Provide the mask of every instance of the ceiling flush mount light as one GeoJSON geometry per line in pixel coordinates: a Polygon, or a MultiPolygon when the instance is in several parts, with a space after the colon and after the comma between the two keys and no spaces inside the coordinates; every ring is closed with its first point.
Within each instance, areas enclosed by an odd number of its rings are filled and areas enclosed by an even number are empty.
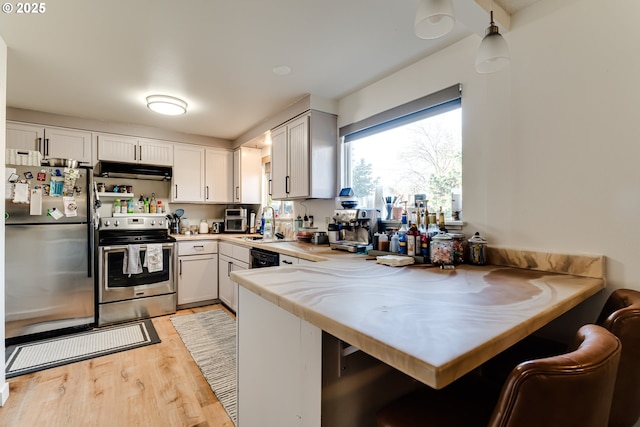
{"type": "Polygon", "coordinates": [[[433,39],[441,37],[448,33],[453,29],[455,22],[452,0],[419,0],[414,25],[416,35],[423,39],[433,39]]]}
{"type": "Polygon", "coordinates": [[[490,11],[490,26],[487,28],[485,36],[482,41],[477,52],[476,63],[476,71],[479,73],[491,73],[499,71],[506,67],[510,62],[510,55],[507,43],[499,32],[499,28],[495,24],[493,18],[493,10],[490,11]]]}
{"type": "Polygon", "coordinates": [[[166,115],[181,115],[187,113],[187,103],[179,98],[165,95],[151,95],[146,98],[147,102],[147,107],[151,110],[158,113],[166,115]]]}

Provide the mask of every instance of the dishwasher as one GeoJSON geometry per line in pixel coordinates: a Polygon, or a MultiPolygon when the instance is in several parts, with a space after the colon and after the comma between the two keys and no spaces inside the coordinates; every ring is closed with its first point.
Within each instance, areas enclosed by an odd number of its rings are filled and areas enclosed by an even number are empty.
{"type": "Polygon", "coordinates": [[[256,248],[252,248],[250,252],[250,268],[262,268],[275,266],[279,266],[279,255],[278,253],[256,248]]]}

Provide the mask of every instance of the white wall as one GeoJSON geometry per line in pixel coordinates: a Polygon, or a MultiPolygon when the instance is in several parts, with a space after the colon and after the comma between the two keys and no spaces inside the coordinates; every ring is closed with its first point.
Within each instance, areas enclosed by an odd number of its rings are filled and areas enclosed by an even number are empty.
{"type": "Polygon", "coordinates": [[[580,324],[594,321],[606,297],[615,288],[626,287],[640,290],[640,265],[635,247],[640,238],[640,228],[634,222],[640,218],[640,124],[638,103],[640,88],[636,81],[640,73],[640,58],[638,54],[640,3],[635,0],[610,0],[604,8],[600,0],[543,0],[513,17],[511,31],[505,35],[512,54],[512,63],[507,70],[491,75],[479,75],[473,69],[476,50],[480,42],[480,36],[471,36],[435,55],[420,61],[339,101],[339,127],[459,82],[463,84],[463,213],[467,235],[479,230],[493,245],[554,252],[602,254],[607,257],[608,289],[553,324],[546,332],[564,338],[572,335],[580,324]]]}
{"type": "MultiPolygon", "coordinates": [[[[6,110],[7,55],[7,47],[3,39],[0,36],[0,164],[5,164],[6,110]]],[[[4,262],[0,264],[0,319],[2,319],[2,328],[0,328],[0,342],[4,343],[5,337],[4,321],[5,315],[5,283],[4,279],[5,275],[4,266],[4,262]]],[[[9,386],[6,381],[5,372],[5,356],[3,351],[0,355],[0,406],[3,406],[9,396],[9,386]]],[[[5,260],[4,202],[2,204],[2,225],[0,228],[0,259],[5,260]]],[[[5,200],[5,189],[4,185],[0,185],[0,199],[5,200]]]]}

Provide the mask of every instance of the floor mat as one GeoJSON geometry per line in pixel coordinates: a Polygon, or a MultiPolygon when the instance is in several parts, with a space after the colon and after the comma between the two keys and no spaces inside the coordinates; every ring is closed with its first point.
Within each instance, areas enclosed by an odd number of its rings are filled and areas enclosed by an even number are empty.
{"type": "Polygon", "coordinates": [[[150,319],[142,321],[97,329],[90,331],[32,342],[8,346],[5,351],[5,365],[6,379],[50,368],[144,346],[159,343],[160,339],[150,319]]]}

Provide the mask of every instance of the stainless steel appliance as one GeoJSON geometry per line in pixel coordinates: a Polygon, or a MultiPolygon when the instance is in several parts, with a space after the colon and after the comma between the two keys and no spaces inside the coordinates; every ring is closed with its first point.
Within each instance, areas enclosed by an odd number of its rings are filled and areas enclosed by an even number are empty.
{"type": "Polygon", "coordinates": [[[169,234],[167,217],[131,216],[101,218],[97,233],[97,262],[98,326],[173,313],[176,311],[176,290],[174,238],[169,234]],[[153,248],[161,249],[161,259],[155,262],[160,271],[150,271],[150,267],[144,266],[148,253],[153,248]],[[128,274],[125,270],[125,255],[128,258],[138,256],[142,267],[140,272],[128,274]]]}
{"type": "Polygon", "coordinates": [[[248,228],[247,219],[247,209],[241,208],[235,208],[231,209],[226,209],[225,214],[224,231],[229,232],[246,233],[248,228]]]}
{"type": "Polygon", "coordinates": [[[262,268],[275,266],[279,266],[279,255],[278,253],[256,248],[252,248],[250,251],[250,268],[262,268]]]}
{"type": "Polygon", "coordinates": [[[95,300],[94,295],[92,227],[89,196],[92,183],[92,172],[87,168],[73,169],[79,172],[73,186],[72,178],[62,196],[56,197],[49,194],[58,194],[58,183],[66,178],[64,167],[36,166],[7,166],[15,171],[4,184],[11,186],[12,195],[8,190],[5,206],[6,253],[5,258],[5,337],[9,340],[27,340],[34,334],[54,335],[74,329],[87,328],[95,324],[95,300]],[[30,203],[13,203],[21,200],[27,190],[30,203]],[[51,174],[57,181],[52,185],[51,174]]]}
{"type": "Polygon", "coordinates": [[[344,250],[350,252],[363,252],[371,242],[377,219],[377,211],[374,209],[336,209],[334,213],[333,219],[338,229],[338,240],[329,244],[332,249],[344,250]]]}

